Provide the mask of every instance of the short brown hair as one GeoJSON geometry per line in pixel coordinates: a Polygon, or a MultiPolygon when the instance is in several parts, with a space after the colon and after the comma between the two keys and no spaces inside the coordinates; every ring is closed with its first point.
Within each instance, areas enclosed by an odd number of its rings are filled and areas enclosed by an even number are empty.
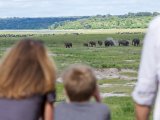
{"type": "Polygon", "coordinates": [[[62,77],[64,84],[65,89],[68,96],[71,101],[75,101],[79,102],[89,100],[92,95],[94,92],[96,88],[96,78],[91,68],[88,66],[77,64],[78,65],[73,65],[67,69],[64,73],[62,77]]]}
{"type": "Polygon", "coordinates": [[[35,95],[36,94],[44,94],[48,92],[55,90],[56,70],[55,65],[53,61],[49,58],[47,50],[44,46],[42,42],[38,40],[28,39],[22,39],[14,46],[11,49],[0,64],[0,97],[12,98],[17,99],[23,98],[35,95]]]}

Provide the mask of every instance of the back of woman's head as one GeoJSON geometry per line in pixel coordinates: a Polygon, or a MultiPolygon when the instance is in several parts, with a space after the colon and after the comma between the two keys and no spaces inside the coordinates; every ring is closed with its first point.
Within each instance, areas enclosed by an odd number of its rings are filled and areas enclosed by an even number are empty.
{"type": "Polygon", "coordinates": [[[29,39],[24,39],[22,40],[21,40],[14,46],[12,48],[5,57],[1,63],[0,68],[0,97],[13,98],[18,99],[27,97],[39,94],[44,94],[50,91],[54,90],[54,85],[56,77],[55,66],[53,62],[49,57],[46,49],[41,41],[29,39]]]}

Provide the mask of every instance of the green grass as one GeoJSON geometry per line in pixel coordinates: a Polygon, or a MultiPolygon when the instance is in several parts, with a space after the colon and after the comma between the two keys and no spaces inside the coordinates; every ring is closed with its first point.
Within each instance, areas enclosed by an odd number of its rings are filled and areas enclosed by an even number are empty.
{"type": "Polygon", "coordinates": [[[134,102],[133,102],[131,97],[107,97],[109,98],[105,98],[103,101],[104,103],[108,105],[111,111],[111,114],[112,120],[134,120],[134,102]]]}
{"type": "Polygon", "coordinates": [[[130,77],[137,77],[138,73],[137,75],[137,72],[122,72],[119,74],[124,75],[130,77]]]}
{"type": "Polygon", "coordinates": [[[54,57],[59,69],[64,68],[68,65],[74,63],[84,63],[89,65],[95,68],[123,68],[138,69],[140,56],[140,52],[141,48],[140,47],[134,48],[136,47],[123,47],[97,48],[92,48],[79,47],[70,49],[58,48],[52,48],[53,53],[58,55],[54,57]],[[137,61],[133,63],[128,63],[123,61],[128,59],[131,59],[137,61]],[[133,55],[131,52],[131,51],[135,53],[133,55]]]}
{"type": "Polygon", "coordinates": [[[100,92],[103,93],[113,93],[117,94],[126,93],[124,94],[130,95],[133,90],[133,87],[120,85],[114,85],[111,87],[106,87],[100,88],[100,92]]]}
{"type": "Polygon", "coordinates": [[[100,85],[105,84],[114,84],[112,85],[117,84],[124,84],[133,82],[134,81],[127,80],[123,80],[116,78],[114,79],[110,79],[98,80],[98,84],[100,85]]]}
{"type": "Polygon", "coordinates": [[[132,84],[136,82],[134,81],[128,80],[124,80],[116,78],[117,79],[112,79],[98,80],[98,84],[100,85],[100,92],[103,93],[123,93],[129,95],[130,95],[133,90],[133,86],[129,86],[126,84],[132,84]],[[110,86],[105,87],[101,87],[104,85],[103,84],[109,84],[110,86]]]}
{"type": "MultiPolygon", "coordinates": [[[[34,38],[37,38],[42,39],[52,54],[54,54],[57,56],[52,56],[56,63],[59,70],[60,71],[61,71],[67,66],[70,64],[75,63],[84,63],[89,65],[95,68],[119,68],[119,69],[123,68],[138,69],[140,58],[141,48],[143,47],[136,47],[129,45],[131,46],[125,47],[120,47],[116,45],[115,47],[105,47],[101,47],[97,45],[97,47],[84,47],[83,44],[84,42],[88,42],[91,40],[96,41],[100,40],[104,41],[109,37],[111,37],[117,42],[122,39],[130,40],[130,43],[133,38],[138,37],[142,41],[144,35],[142,34],[91,34],[79,34],[81,35],[66,34],[58,35],[60,34],[56,35],[35,35],[34,38]],[[67,41],[72,42],[73,44],[73,48],[69,49],[64,48],[64,42],[66,42],[67,41]],[[132,60],[135,62],[128,62],[125,60],[132,60]]],[[[1,37],[0,40],[0,44],[1,48],[0,50],[0,54],[4,54],[4,49],[9,48],[17,41],[22,38],[5,38],[1,37]]]]}
{"type": "Polygon", "coordinates": [[[56,83],[56,89],[57,99],[56,97],[57,100],[55,101],[59,102],[65,100],[65,97],[63,88],[63,84],[59,83],[56,83]]]}

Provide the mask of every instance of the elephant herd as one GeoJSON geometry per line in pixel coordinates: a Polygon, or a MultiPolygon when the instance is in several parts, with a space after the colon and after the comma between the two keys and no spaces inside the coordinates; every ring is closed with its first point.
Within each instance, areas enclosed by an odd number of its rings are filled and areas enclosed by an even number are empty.
{"type": "MultiPolygon", "coordinates": [[[[83,43],[83,46],[88,47],[96,47],[98,43],[99,47],[100,46],[104,45],[105,47],[114,46],[116,45],[115,41],[111,40],[99,41],[101,40],[97,41],[90,41],[87,43],[83,43]]],[[[118,43],[119,46],[129,46],[130,42],[127,40],[119,40],[118,43]]],[[[134,46],[139,46],[140,44],[140,40],[137,38],[135,38],[133,39],[131,44],[134,46]]],[[[72,47],[72,43],[71,42],[68,42],[64,43],[64,44],[66,48],[71,48],[72,47]]]]}
{"type": "Polygon", "coordinates": [[[95,45],[95,48],[97,44],[100,46],[102,46],[104,44],[106,46],[113,46],[114,44],[114,42],[110,40],[106,40],[106,42],[105,40],[103,44],[103,41],[99,41],[96,43],[95,41],[89,41],[88,43],[84,43],[83,46],[90,47],[94,47],[95,45]]]}

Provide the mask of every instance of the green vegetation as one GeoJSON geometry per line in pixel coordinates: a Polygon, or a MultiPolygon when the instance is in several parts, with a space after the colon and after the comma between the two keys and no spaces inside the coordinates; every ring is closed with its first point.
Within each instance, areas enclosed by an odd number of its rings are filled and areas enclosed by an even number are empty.
{"type": "Polygon", "coordinates": [[[100,88],[101,93],[108,93],[117,94],[121,94],[130,95],[133,90],[133,87],[127,86],[125,86],[122,84],[118,85],[114,85],[110,87],[106,87],[100,88]]]}
{"type": "MultiPolygon", "coordinates": [[[[84,47],[83,44],[84,42],[88,42],[92,40],[95,41],[101,40],[104,41],[109,37],[112,37],[115,41],[117,44],[118,40],[124,39],[129,40],[131,44],[132,39],[136,37],[140,38],[142,44],[142,40],[144,35],[142,34],[81,34],[77,35],[71,34],[64,34],[62,35],[36,35],[32,37],[37,38],[39,38],[43,40],[46,45],[47,45],[50,51],[50,54],[55,60],[59,69],[60,70],[61,70],[70,64],[75,63],[84,63],[96,68],[120,68],[118,69],[124,68],[137,69],[139,64],[141,49],[141,47],[135,47],[131,45],[127,47],[120,46],[108,47],[104,47],[104,45],[101,47],[97,45],[97,47],[84,47]],[[73,48],[69,49],[64,48],[64,43],[68,41],[73,43],[73,48]],[[128,62],[125,60],[133,60],[133,62],[128,62]]],[[[0,40],[0,44],[2,45],[0,50],[1,52],[2,53],[20,38],[7,38],[1,37],[0,40]]]]}
{"type": "Polygon", "coordinates": [[[48,27],[55,23],[66,21],[71,21],[79,19],[85,18],[87,17],[56,17],[40,18],[19,18],[13,17],[15,18],[0,18],[0,29],[15,29],[13,30],[18,29],[48,29],[48,27]]]}
{"type": "Polygon", "coordinates": [[[96,68],[126,68],[137,69],[139,64],[140,54],[140,48],[136,48],[135,50],[133,47],[127,47],[123,48],[123,47],[103,48],[96,48],[98,49],[92,48],[86,48],[82,47],[80,48],[76,48],[68,49],[64,50],[63,48],[56,48],[52,49],[56,55],[54,58],[58,66],[58,68],[63,68],[73,63],[84,63],[96,68]],[[132,59],[136,61],[133,63],[127,63],[123,61],[127,59],[132,59]],[[133,51],[133,49],[134,49],[134,53],[132,55],[131,51],[133,51]]]}
{"type": "Polygon", "coordinates": [[[114,34],[86,34],[76,35],[72,35],[68,34],[70,35],[56,35],[51,37],[53,38],[47,37],[41,37],[41,39],[43,39],[47,40],[46,45],[47,43],[52,54],[55,54],[54,58],[58,66],[58,68],[62,69],[66,67],[68,65],[72,63],[83,63],[91,65],[92,67],[99,68],[127,68],[136,69],[138,68],[141,50],[141,47],[135,47],[131,46],[127,47],[121,47],[117,46],[113,47],[104,47],[99,47],[99,46],[91,48],[92,47],[84,47],[83,44],[84,42],[88,42],[91,40],[96,41],[100,40],[104,41],[109,37],[113,37],[117,43],[118,39],[129,39],[130,41],[135,37],[139,36],[138,37],[142,40],[143,35],[139,34],[140,35],[133,35],[135,34],[129,35],[125,35],[127,34],[122,35],[114,34]],[[64,42],[66,42],[67,41],[71,42],[73,43],[73,47],[72,49],[68,49],[64,48],[64,42]],[[124,60],[134,60],[134,62],[127,62],[124,60]]]}
{"type": "Polygon", "coordinates": [[[137,28],[147,28],[149,22],[149,20],[150,22],[153,17],[149,16],[145,17],[133,17],[121,18],[113,16],[109,17],[99,17],[95,16],[97,17],[91,17],[86,19],[82,19],[75,21],[63,22],[63,24],[55,24],[50,27],[52,29],[125,29],[132,28],[130,29],[137,28]]]}
{"type": "Polygon", "coordinates": [[[138,73],[137,75],[137,72],[122,72],[119,74],[131,77],[137,77],[138,73]]]}
{"type": "Polygon", "coordinates": [[[152,13],[148,12],[139,12],[137,13],[130,13],[123,15],[109,15],[111,14],[106,15],[88,16],[80,16],[74,17],[76,16],[70,17],[58,17],[38,18],[16,18],[18,17],[10,18],[0,18],[0,28],[1,30],[12,29],[12,30],[19,29],[111,29],[115,28],[116,29],[120,29],[124,28],[125,29],[142,28],[146,28],[150,20],[154,17],[160,14],[156,12],[152,13]]]}
{"type": "Polygon", "coordinates": [[[100,92],[103,93],[113,93],[117,94],[118,93],[123,94],[130,95],[133,90],[134,85],[136,81],[130,80],[125,80],[117,78],[113,79],[111,79],[99,80],[98,83],[100,86],[100,92]]]}
{"type": "Polygon", "coordinates": [[[92,16],[88,18],[80,19],[79,19],[75,21],[65,21],[53,24],[54,25],[50,26],[50,29],[126,29],[143,28],[147,28],[148,24],[154,16],[158,15],[160,13],[158,13],[141,12],[137,13],[129,13],[125,15],[102,15],[92,16]]]}
{"type": "Polygon", "coordinates": [[[132,82],[133,81],[124,80],[115,78],[113,79],[107,79],[99,80],[98,83],[99,85],[106,84],[114,84],[112,85],[117,84],[124,84],[132,82]]]}
{"type": "Polygon", "coordinates": [[[110,107],[112,118],[112,120],[134,120],[134,104],[131,97],[110,97],[106,98],[102,101],[105,103],[110,107]]]}
{"type": "Polygon", "coordinates": [[[63,84],[57,82],[56,84],[56,88],[57,98],[56,97],[57,101],[57,102],[61,102],[61,101],[65,100],[65,97],[63,89],[63,84]]]}

